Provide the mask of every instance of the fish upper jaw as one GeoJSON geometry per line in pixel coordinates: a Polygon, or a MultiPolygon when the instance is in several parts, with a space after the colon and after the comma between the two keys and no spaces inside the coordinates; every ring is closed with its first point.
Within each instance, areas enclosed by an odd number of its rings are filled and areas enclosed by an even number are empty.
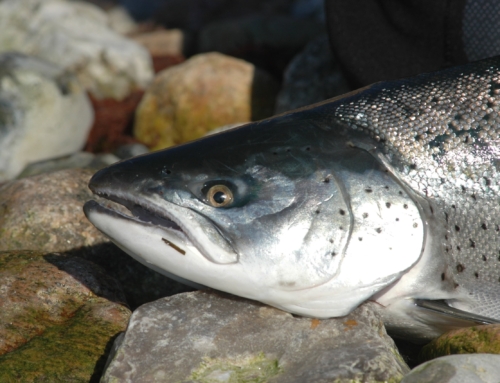
{"type": "MultiPolygon", "coordinates": [[[[207,219],[188,208],[182,207],[167,201],[155,194],[148,196],[138,195],[114,189],[102,188],[91,184],[91,189],[97,195],[125,207],[130,214],[120,211],[115,208],[101,206],[100,214],[106,214],[132,221],[145,226],[155,226],[162,229],[167,233],[174,236],[184,244],[197,248],[201,254],[211,262],[220,264],[237,263],[238,255],[213,224],[207,219]]],[[[99,228],[92,219],[91,211],[97,207],[95,203],[84,206],[84,211],[91,222],[99,228]]],[[[183,249],[168,239],[164,238],[164,242],[182,253],[183,249]]]]}

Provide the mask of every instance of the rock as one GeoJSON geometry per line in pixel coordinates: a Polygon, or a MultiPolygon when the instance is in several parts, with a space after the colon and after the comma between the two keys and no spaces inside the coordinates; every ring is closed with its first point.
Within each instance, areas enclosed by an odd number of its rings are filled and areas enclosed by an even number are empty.
{"type": "Polygon", "coordinates": [[[80,151],[68,156],[61,157],[54,159],[31,163],[21,172],[17,178],[23,178],[40,174],[54,172],[67,169],[89,169],[95,171],[112,164],[120,160],[121,159],[112,154],[106,154],[96,155],[92,153],[80,151]]]}
{"type": "Polygon", "coordinates": [[[134,132],[136,138],[154,150],[163,148],[198,138],[213,129],[224,125],[260,119],[270,116],[274,109],[274,102],[277,91],[277,84],[269,75],[246,62],[217,53],[209,53],[195,56],[183,63],[159,73],[146,93],[137,110],[134,132]]]}
{"type": "Polygon", "coordinates": [[[94,97],[90,97],[95,113],[95,120],[86,143],[85,150],[96,153],[105,152],[112,152],[120,146],[136,142],[127,130],[132,123],[135,112],[144,94],[143,90],[137,90],[120,100],[110,98],[102,99],[98,99],[94,97]]]}
{"type": "Polygon", "coordinates": [[[133,33],[137,30],[138,26],[134,20],[129,14],[126,9],[120,6],[114,6],[106,11],[108,18],[108,24],[110,28],[121,35],[125,35],[133,33]]]}
{"type": "Polygon", "coordinates": [[[173,29],[169,30],[157,30],[133,36],[133,40],[145,47],[149,52],[153,61],[153,66],[156,73],[167,68],[178,64],[185,61],[184,50],[186,35],[184,32],[178,29],[173,29]]]}
{"type": "Polygon", "coordinates": [[[121,304],[125,298],[117,282],[104,274],[101,269],[89,262],[75,257],[67,257],[55,254],[45,255],[39,252],[20,251],[16,252],[0,252],[0,308],[0,382],[20,381],[24,382],[43,381],[88,381],[95,375],[99,376],[109,349],[108,344],[117,334],[125,329],[131,312],[121,304]]]}
{"type": "Polygon", "coordinates": [[[419,366],[412,370],[400,383],[498,383],[500,374],[500,355],[479,354],[473,355],[455,355],[443,357],[430,361],[419,366]]]}
{"type": "Polygon", "coordinates": [[[198,40],[198,52],[210,52],[215,51],[240,58],[266,70],[279,79],[284,69],[291,59],[306,46],[306,44],[317,36],[325,33],[324,23],[309,19],[300,19],[283,15],[269,17],[258,15],[253,15],[239,18],[219,21],[206,25],[200,32],[198,40]]]}
{"type": "Polygon", "coordinates": [[[447,355],[456,354],[489,353],[487,354],[500,354],[500,324],[476,326],[466,328],[462,328],[448,332],[444,334],[427,345],[423,347],[420,353],[420,359],[424,361],[447,355]]]}
{"type": "Polygon", "coordinates": [[[144,145],[140,144],[128,144],[130,145],[125,145],[118,148],[114,153],[119,159],[126,159],[140,155],[144,154],[149,153],[149,149],[144,145]]]}
{"type": "Polygon", "coordinates": [[[87,220],[82,211],[82,207],[85,202],[92,198],[92,194],[86,185],[92,174],[89,170],[74,169],[43,174],[10,182],[0,189],[0,251],[10,250],[35,249],[46,253],[53,252],[62,252],[106,242],[106,238],[87,220]]]}
{"type": "MultiPolygon", "coordinates": [[[[136,261],[115,246],[88,221],[82,211],[83,204],[90,199],[97,199],[86,187],[93,171],[78,169],[71,169],[20,179],[4,185],[0,188],[0,251],[30,249],[44,253],[63,252],[89,260],[103,267],[107,273],[121,283],[129,306],[134,308],[144,303],[172,294],[193,290],[160,274],[159,274],[136,261]]],[[[104,199],[101,203],[110,204],[104,199]]]]}
{"type": "Polygon", "coordinates": [[[109,27],[107,14],[97,7],[87,3],[61,0],[5,0],[0,2],[0,27],[2,31],[0,38],[0,52],[10,51],[14,50],[39,57],[55,63],[76,74],[81,84],[96,98],[107,98],[122,99],[137,89],[144,89],[149,83],[153,76],[151,60],[147,51],[138,44],[116,33],[109,27]]]}
{"type": "Polygon", "coordinates": [[[93,118],[93,114],[88,98],[74,76],[55,65],[36,58],[16,53],[0,54],[0,182],[16,177],[28,163],[68,154],[80,150],[83,146],[93,118]]]}
{"type": "Polygon", "coordinates": [[[293,58],[286,68],[283,84],[277,98],[275,113],[277,114],[318,102],[349,92],[351,90],[332,54],[327,36],[323,35],[310,42],[303,51],[293,58]]]}
{"type": "Polygon", "coordinates": [[[380,320],[367,306],[360,307],[347,317],[327,320],[298,318],[277,309],[258,303],[220,293],[198,291],[165,298],[142,306],[134,312],[125,335],[116,346],[116,351],[110,358],[110,363],[103,376],[101,382],[149,382],[153,381],[172,382],[285,382],[290,383],[346,381],[399,381],[409,370],[400,357],[391,338],[387,336],[380,320]]]}

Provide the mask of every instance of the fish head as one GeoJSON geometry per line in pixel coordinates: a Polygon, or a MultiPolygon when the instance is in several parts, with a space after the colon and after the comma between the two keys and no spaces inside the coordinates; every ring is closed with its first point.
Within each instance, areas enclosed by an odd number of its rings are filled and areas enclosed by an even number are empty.
{"type": "MultiPolygon", "coordinates": [[[[305,115],[281,117],[247,125],[180,146],[123,161],[97,172],[89,183],[93,192],[128,207],[129,214],[122,214],[93,201],[86,203],[84,211],[91,222],[134,258],[162,273],[245,297],[261,301],[297,314],[319,317],[328,317],[345,315],[366,299],[398,278],[418,260],[423,234],[422,226],[411,234],[418,250],[400,254],[408,243],[406,234],[379,228],[388,219],[385,205],[388,191],[380,183],[396,183],[371,154],[353,145],[340,127],[335,134],[318,119],[305,115]],[[398,239],[400,249],[389,250],[384,235],[398,239]]],[[[408,220],[408,226],[421,221],[417,207],[411,204],[413,215],[408,220]]],[[[394,201],[400,196],[394,188],[394,201]]]]}

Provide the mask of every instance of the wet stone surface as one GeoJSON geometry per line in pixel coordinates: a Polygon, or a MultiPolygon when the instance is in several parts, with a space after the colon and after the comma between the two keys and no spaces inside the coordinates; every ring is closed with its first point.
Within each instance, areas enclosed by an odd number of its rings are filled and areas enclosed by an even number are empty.
{"type": "Polygon", "coordinates": [[[172,382],[295,382],[399,381],[409,370],[399,355],[391,338],[387,336],[379,318],[366,306],[360,307],[347,317],[325,320],[295,317],[280,310],[247,300],[213,292],[193,292],[162,299],[142,306],[134,312],[125,335],[120,341],[103,378],[103,382],[149,382],[153,381],[172,382]]]}
{"type": "Polygon", "coordinates": [[[124,296],[117,281],[106,275],[100,267],[77,257],[69,257],[58,254],[43,255],[39,252],[27,251],[0,252],[0,361],[0,382],[64,381],[87,382],[94,376],[100,376],[112,340],[125,328],[131,312],[124,304],[124,296]]]}

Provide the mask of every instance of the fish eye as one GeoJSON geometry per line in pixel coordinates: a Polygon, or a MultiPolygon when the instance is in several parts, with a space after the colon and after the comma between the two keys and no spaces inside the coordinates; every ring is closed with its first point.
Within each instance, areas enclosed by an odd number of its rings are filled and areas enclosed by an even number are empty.
{"type": "Polygon", "coordinates": [[[232,191],[225,185],[219,185],[215,185],[210,188],[207,193],[207,199],[210,205],[214,207],[224,207],[229,205],[233,202],[234,198],[232,191]]]}

